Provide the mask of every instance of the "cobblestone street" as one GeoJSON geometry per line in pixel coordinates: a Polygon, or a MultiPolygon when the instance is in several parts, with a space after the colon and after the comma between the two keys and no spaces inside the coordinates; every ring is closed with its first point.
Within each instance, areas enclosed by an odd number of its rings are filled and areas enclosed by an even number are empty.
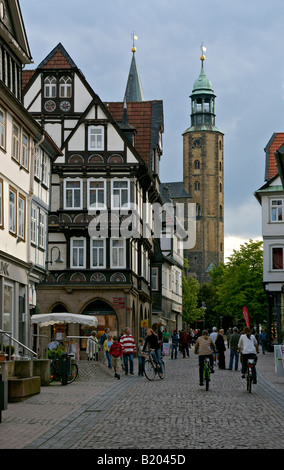
{"type": "Polygon", "coordinates": [[[284,378],[275,374],[273,353],[259,354],[257,367],[258,373],[258,383],[254,385],[251,395],[246,390],[246,384],[239,371],[219,370],[216,365],[208,392],[198,384],[198,374],[197,357],[190,349],[190,358],[172,360],[166,357],[166,376],[163,381],[157,377],[152,383],[144,377],[137,376],[137,363],[134,377],[122,375],[120,382],[113,378],[113,373],[104,366],[93,363],[83,362],[79,363],[80,379],[67,386],[56,384],[41,389],[41,393],[21,403],[9,404],[7,410],[2,412],[2,422],[0,426],[0,449],[173,449],[283,449],[284,395],[284,378]]]}

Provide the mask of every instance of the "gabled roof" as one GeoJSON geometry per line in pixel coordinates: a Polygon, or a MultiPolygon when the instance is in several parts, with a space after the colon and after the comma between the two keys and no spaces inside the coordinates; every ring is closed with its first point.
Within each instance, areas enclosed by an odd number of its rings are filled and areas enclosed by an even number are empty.
{"type": "Polygon", "coordinates": [[[0,35],[8,44],[15,54],[23,64],[27,64],[31,63],[32,59],[22,16],[20,6],[18,0],[4,0],[4,16],[0,22],[0,35]]]}
{"type": "Polygon", "coordinates": [[[283,143],[284,145],[284,133],[274,133],[270,139],[264,150],[266,155],[265,160],[265,180],[268,181],[278,173],[277,165],[275,157],[275,152],[280,148],[283,143]]]}
{"type": "Polygon", "coordinates": [[[61,43],[59,43],[46,57],[39,65],[38,68],[60,69],[64,69],[77,68],[76,64],[73,61],[61,43]]]}

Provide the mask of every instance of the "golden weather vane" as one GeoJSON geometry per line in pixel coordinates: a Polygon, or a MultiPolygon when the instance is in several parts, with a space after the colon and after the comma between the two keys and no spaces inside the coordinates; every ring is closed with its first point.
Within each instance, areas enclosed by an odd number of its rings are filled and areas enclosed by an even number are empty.
{"type": "Polygon", "coordinates": [[[132,37],[133,43],[132,52],[136,52],[135,42],[138,38],[134,33],[133,31],[132,37]]]}
{"type": "Polygon", "coordinates": [[[201,49],[201,53],[200,60],[203,61],[205,60],[205,57],[204,52],[206,52],[206,48],[202,42],[201,49]]]}

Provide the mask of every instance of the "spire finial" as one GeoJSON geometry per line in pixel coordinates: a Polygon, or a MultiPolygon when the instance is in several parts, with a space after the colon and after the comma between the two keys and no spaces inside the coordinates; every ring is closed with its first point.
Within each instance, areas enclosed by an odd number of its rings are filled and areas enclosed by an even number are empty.
{"type": "Polygon", "coordinates": [[[133,45],[132,49],[131,49],[133,53],[135,53],[137,49],[136,50],[135,44],[135,40],[139,39],[138,38],[134,33],[134,31],[132,37],[133,41],[133,45]]]}
{"type": "Polygon", "coordinates": [[[206,48],[202,42],[201,49],[201,51],[202,53],[200,57],[200,59],[202,62],[206,59],[205,58],[204,52],[206,52],[206,48]]]}

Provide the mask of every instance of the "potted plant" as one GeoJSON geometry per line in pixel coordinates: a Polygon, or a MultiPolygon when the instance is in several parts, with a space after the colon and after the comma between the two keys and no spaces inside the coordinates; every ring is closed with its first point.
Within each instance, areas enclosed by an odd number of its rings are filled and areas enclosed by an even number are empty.
{"type": "Polygon", "coordinates": [[[0,360],[1,362],[5,361],[6,358],[5,347],[4,345],[0,344],[0,360]]]}
{"type": "Polygon", "coordinates": [[[6,353],[6,359],[8,360],[10,357],[12,361],[13,359],[13,357],[12,357],[15,351],[15,347],[12,345],[6,345],[5,351],[6,353]]]}

